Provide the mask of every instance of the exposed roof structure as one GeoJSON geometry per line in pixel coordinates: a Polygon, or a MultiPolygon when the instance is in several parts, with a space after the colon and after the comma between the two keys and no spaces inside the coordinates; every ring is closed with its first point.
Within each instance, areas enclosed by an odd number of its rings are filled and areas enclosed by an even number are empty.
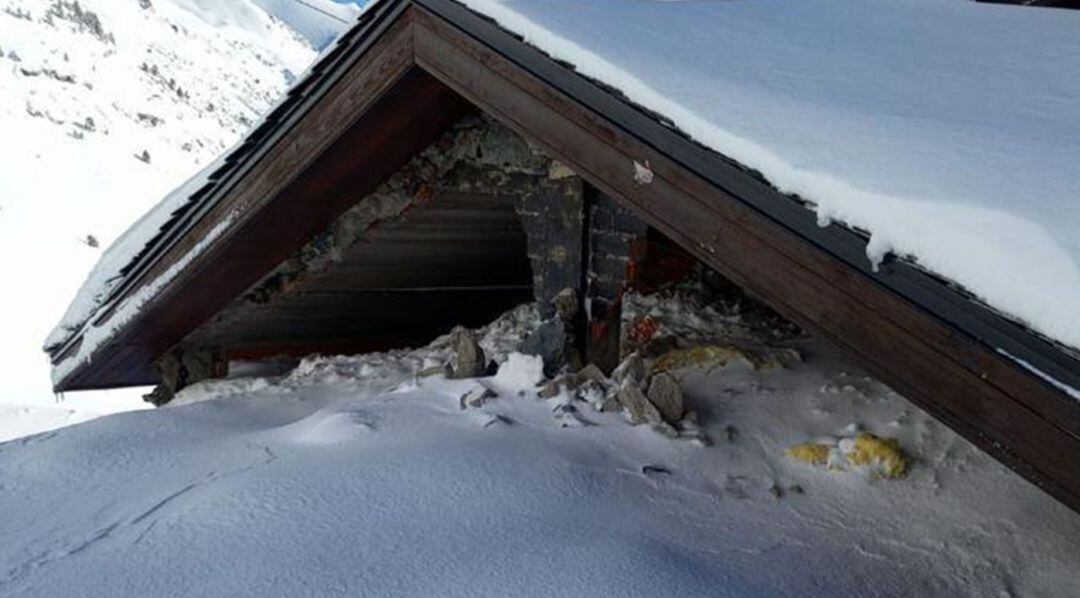
{"type": "Polygon", "coordinates": [[[1080,78],[1056,78],[1061,70],[1036,59],[1042,49],[1079,48],[1080,15],[1015,17],[1015,8],[982,7],[975,12],[959,3],[888,3],[873,7],[881,26],[849,40],[833,40],[835,21],[853,9],[847,2],[784,4],[801,15],[780,17],[774,2],[689,4],[678,16],[680,39],[647,40],[652,15],[667,3],[620,4],[619,36],[587,28],[612,1],[582,5],[568,0],[509,3],[493,0],[385,0],[374,3],[245,141],[168,203],[169,215],[130,234],[128,248],[146,241],[76,326],[51,347],[57,390],[141,384],[154,380],[153,361],[347,208],[360,191],[370,191],[468,110],[478,107],[553,154],[602,191],[631,207],[641,218],[783,313],[839,344],[889,384],[1068,504],[1080,506],[1080,467],[1069,458],[1080,442],[1080,365],[1074,351],[1080,332],[1060,315],[1075,313],[1080,296],[1074,229],[1078,180],[1068,172],[1069,153],[1054,154],[1080,133],[1072,101],[1080,97],[1080,78]],[[1048,95],[1035,112],[1020,110],[1005,92],[975,108],[965,102],[980,99],[978,55],[958,66],[941,57],[963,57],[970,47],[951,47],[944,24],[971,20],[988,29],[1031,25],[1046,45],[1015,47],[1008,84],[1029,84],[1049,76],[1060,96],[1048,95]],[[862,56],[831,77],[800,76],[818,62],[898,26],[893,51],[916,38],[930,47],[906,67],[973,78],[941,83],[974,92],[937,97],[918,87],[919,77],[887,79],[893,86],[851,82],[860,67],[889,67],[890,52],[862,56]],[[778,17],[805,24],[781,32],[803,36],[783,51],[796,67],[779,77],[758,77],[759,56],[778,17]],[[691,63],[691,48],[710,47],[732,60],[725,86],[703,89],[718,60],[691,63]],[[692,27],[711,9],[738,28],[692,27]],[[1051,301],[1041,306],[1008,292],[1011,285],[1051,301]],[[636,50],[621,54],[627,29],[641,38],[636,50]],[[1010,127],[1017,135],[994,145],[995,125],[1010,127]],[[1025,198],[1014,191],[1056,174],[1025,198]],[[916,125],[936,110],[953,121],[916,125]],[[934,19],[905,19],[912,10],[934,10],[934,19]],[[828,28],[816,28],[811,10],[826,12],[828,28]],[[949,243],[949,230],[980,245],[949,243]],[[900,92],[908,101],[881,106],[883,99],[900,92]],[[963,252],[995,252],[989,262],[963,252]],[[884,258],[890,250],[919,260],[884,258]],[[882,161],[856,159],[877,151],[882,161]],[[1000,121],[1027,114],[1024,123],[1000,121]],[[896,156],[916,155],[897,167],[896,156]],[[786,110],[797,116],[775,123],[786,110]]]}

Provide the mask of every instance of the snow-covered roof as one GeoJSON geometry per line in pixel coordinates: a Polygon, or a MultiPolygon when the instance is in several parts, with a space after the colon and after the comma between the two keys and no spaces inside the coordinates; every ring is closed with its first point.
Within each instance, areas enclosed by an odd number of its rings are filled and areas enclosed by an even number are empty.
{"type": "Polygon", "coordinates": [[[630,100],[658,113],[699,142],[758,171],[782,191],[814,202],[821,222],[838,221],[871,233],[867,259],[877,262],[888,252],[911,258],[921,266],[959,284],[991,306],[1064,343],[1080,348],[1080,343],[1080,169],[1080,13],[942,0],[756,0],[745,2],[673,2],[609,0],[464,0],[465,4],[590,77],[621,90],[630,100]]]}
{"type": "MultiPolygon", "coordinates": [[[[991,307],[1062,343],[1080,348],[1080,235],[1080,171],[1073,166],[1080,143],[1080,13],[1036,10],[944,0],[757,0],[746,2],[681,2],[609,0],[462,0],[464,4],[584,75],[619,90],[631,101],[659,115],[698,142],[757,171],[780,190],[811,202],[822,224],[837,221],[870,234],[866,259],[876,264],[888,253],[898,254],[965,288],[991,307]]],[[[233,165],[282,118],[280,106],[226,162],[233,165]]],[[[152,242],[158,231],[144,222],[124,238],[152,242]]],[[[324,73],[339,57],[332,51],[313,72],[324,73]]],[[[389,1],[373,1],[354,32],[364,27],[365,18],[389,1]]],[[[312,82],[308,76],[290,96],[302,95],[312,82]]],[[[346,35],[337,50],[353,41],[346,35]]]]}

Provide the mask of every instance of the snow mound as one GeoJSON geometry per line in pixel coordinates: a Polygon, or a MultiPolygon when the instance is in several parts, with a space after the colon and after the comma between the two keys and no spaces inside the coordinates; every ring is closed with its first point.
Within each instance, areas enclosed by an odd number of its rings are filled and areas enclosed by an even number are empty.
{"type": "MultiPolygon", "coordinates": [[[[450,360],[450,336],[418,350],[309,360],[287,376],[200,384],[198,401],[157,410],[114,415],[0,446],[0,595],[317,595],[438,596],[783,596],[840,595],[996,596],[1001,595],[1075,596],[1072,580],[1080,561],[1080,518],[815,341],[793,339],[806,361],[765,372],[739,360],[719,368],[678,370],[685,397],[713,446],[669,439],[616,413],[601,413],[563,393],[545,401],[515,389],[533,384],[536,365],[511,350],[536,323],[535,309],[512,311],[476,335],[511,386],[463,410],[462,394],[493,387],[494,378],[459,380],[417,375],[420,370],[450,360]],[[784,449],[807,438],[829,437],[840,429],[891,438],[915,459],[905,478],[887,481],[808,468],[785,457],[784,449]],[[588,425],[566,426],[566,412],[577,412],[588,425]]],[[[668,329],[727,314],[694,312],[691,305],[669,305],[668,329]]]]}

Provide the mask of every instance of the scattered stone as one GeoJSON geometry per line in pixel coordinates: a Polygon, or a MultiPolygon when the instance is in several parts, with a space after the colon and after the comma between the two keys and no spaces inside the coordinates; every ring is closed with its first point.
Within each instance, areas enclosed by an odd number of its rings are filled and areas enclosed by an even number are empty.
{"type": "Polygon", "coordinates": [[[538,394],[540,398],[549,399],[559,395],[564,388],[568,391],[576,391],[576,398],[587,400],[586,395],[601,396],[605,395],[607,379],[595,365],[590,364],[575,374],[570,374],[559,376],[545,384],[538,394]]]}
{"type": "Polygon", "coordinates": [[[624,386],[618,390],[617,395],[618,401],[626,411],[634,425],[649,423],[657,424],[664,423],[661,414],[640,389],[635,386],[624,386]]]}
{"type": "Polygon", "coordinates": [[[639,387],[643,385],[645,378],[645,368],[643,359],[636,353],[632,353],[623,360],[612,373],[612,380],[618,388],[635,387],[639,387]]]}
{"type": "Polygon", "coordinates": [[[621,404],[616,395],[607,396],[603,401],[600,402],[598,407],[599,411],[607,413],[616,412],[621,410],[621,404]]]}
{"type": "Polygon", "coordinates": [[[561,427],[586,427],[594,424],[582,417],[577,408],[574,405],[567,403],[556,406],[553,412],[561,427]]]}
{"type": "Polygon", "coordinates": [[[683,418],[684,410],[682,390],[677,380],[671,374],[661,373],[652,377],[647,392],[647,396],[651,403],[658,409],[665,421],[671,424],[677,423],[683,418]]]}
{"type": "Polygon", "coordinates": [[[545,374],[551,376],[558,372],[566,361],[566,346],[567,328],[561,319],[554,318],[543,322],[531,333],[526,337],[519,347],[518,352],[528,355],[538,356],[543,358],[545,374]]]}
{"type": "Polygon", "coordinates": [[[590,363],[577,372],[575,376],[579,385],[583,386],[588,382],[592,381],[602,386],[606,384],[607,378],[599,367],[594,364],[590,363]]]}
{"type": "Polygon", "coordinates": [[[483,376],[487,370],[487,362],[484,352],[472,334],[468,330],[459,327],[452,333],[454,337],[455,357],[451,379],[463,379],[483,376]]]}
{"type": "Polygon", "coordinates": [[[462,395],[460,399],[460,408],[464,410],[469,407],[473,408],[477,408],[481,407],[489,401],[498,397],[497,393],[490,389],[477,387],[471,390],[462,395]]]}
{"type": "Polygon", "coordinates": [[[568,380],[569,376],[561,376],[546,383],[537,394],[540,399],[550,399],[559,395],[564,387],[569,388],[568,380]]]}

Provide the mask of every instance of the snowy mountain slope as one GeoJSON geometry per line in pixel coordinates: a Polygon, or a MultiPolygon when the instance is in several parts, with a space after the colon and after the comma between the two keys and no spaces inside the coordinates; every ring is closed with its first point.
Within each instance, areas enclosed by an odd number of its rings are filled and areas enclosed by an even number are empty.
{"type": "Polygon", "coordinates": [[[84,422],[96,418],[99,414],[60,407],[20,406],[0,404],[0,443],[53,430],[59,428],[84,422]]]}
{"type": "Polygon", "coordinates": [[[280,19],[306,38],[315,48],[324,48],[358,17],[360,10],[356,4],[342,4],[327,0],[252,0],[266,11],[280,19]]]}
{"type": "Polygon", "coordinates": [[[108,247],[124,229],[166,193],[233,144],[268,109],[315,56],[314,50],[298,35],[251,0],[212,2],[205,0],[47,0],[0,0],[0,268],[11,291],[3,296],[0,372],[7,383],[1,401],[33,401],[50,398],[47,364],[39,351],[41,340],[102,252],[82,242],[91,234],[101,247],[108,247]]]}
{"type": "MultiPolygon", "coordinates": [[[[418,351],[308,360],[286,378],[209,382],[184,391],[176,407],[116,415],[0,446],[0,595],[204,596],[761,596],[1076,597],[1075,570],[1080,564],[1080,518],[815,342],[800,343],[807,363],[779,371],[756,371],[742,363],[679,374],[714,446],[667,438],[564,394],[538,401],[534,385],[542,364],[506,357],[535,317],[535,311],[517,310],[488,330],[480,344],[504,364],[495,378],[455,381],[412,374],[448,358],[447,338],[418,351]],[[809,467],[784,458],[784,448],[803,441],[847,434],[852,425],[896,438],[916,460],[906,479],[887,481],[809,467]],[[462,394],[496,388],[498,397],[462,410],[462,394]]],[[[695,330],[716,322],[691,314],[695,330]]],[[[654,316],[682,311],[653,305],[654,316]]]]}

